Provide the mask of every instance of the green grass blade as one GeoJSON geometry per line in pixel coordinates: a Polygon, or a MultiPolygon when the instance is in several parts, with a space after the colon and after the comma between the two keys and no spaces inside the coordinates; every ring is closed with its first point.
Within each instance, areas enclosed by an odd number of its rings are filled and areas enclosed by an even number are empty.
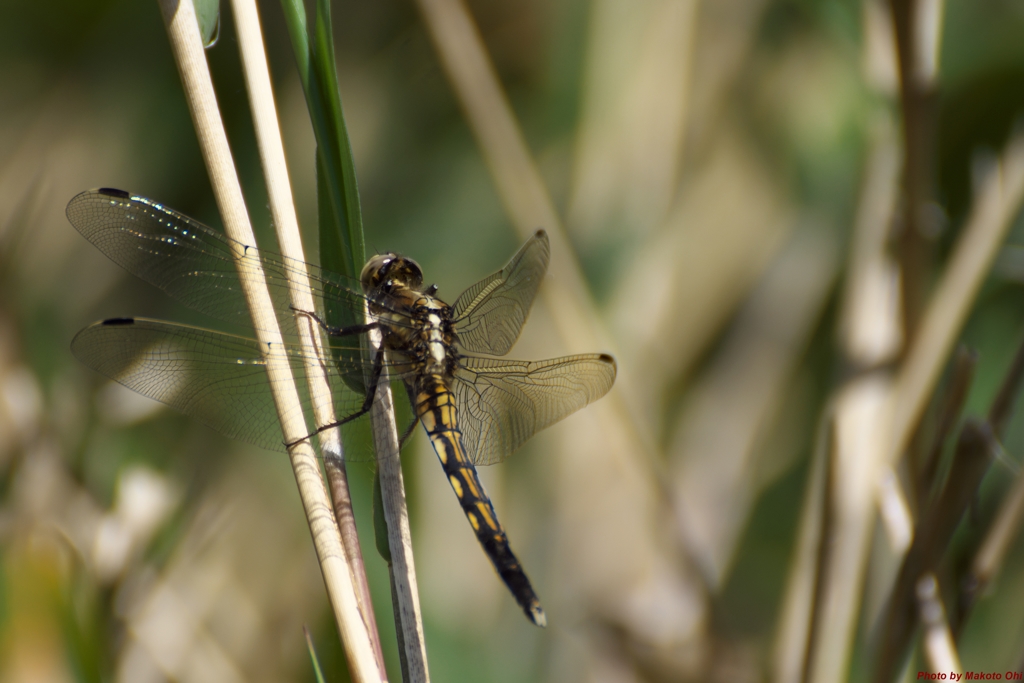
{"type": "Polygon", "coordinates": [[[303,630],[314,671],[316,677],[317,683],[325,683],[325,679],[317,657],[314,644],[310,633],[307,627],[303,626],[303,630]]]}
{"type": "Polygon", "coordinates": [[[282,5],[292,42],[317,144],[318,170],[324,177],[324,182],[317,185],[327,196],[328,202],[321,201],[321,262],[323,266],[356,278],[366,257],[356,175],[338,89],[330,21],[329,4],[325,1],[318,2],[311,44],[305,11],[301,0],[282,0],[282,5]]]}
{"type": "MultiPolygon", "coordinates": [[[[365,260],[365,251],[360,201],[352,151],[343,112],[338,83],[331,25],[329,0],[318,0],[314,36],[313,69],[319,83],[326,111],[329,132],[332,144],[330,148],[326,148],[321,144],[327,177],[332,188],[340,188],[341,194],[340,210],[334,221],[342,235],[342,241],[347,243],[352,264],[352,275],[358,275],[365,260]],[[340,177],[335,175],[335,169],[339,171],[340,177]]],[[[332,202],[333,206],[338,207],[337,202],[332,202]]]]}
{"type": "MultiPolygon", "coordinates": [[[[364,240],[356,175],[338,88],[328,2],[318,2],[311,41],[305,9],[301,0],[282,0],[282,5],[291,39],[317,145],[316,157],[320,259],[322,267],[357,278],[365,258],[364,240]]],[[[360,321],[343,314],[328,316],[327,323],[334,326],[349,326],[360,321]]],[[[363,390],[358,377],[345,380],[357,391],[363,390]]]]}
{"type": "Polygon", "coordinates": [[[375,539],[375,544],[378,552],[383,559],[387,562],[389,566],[392,564],[392,557],[389,544],[388,532],[384,509],[380,484],[380,476],[379,471],[375,472],[373,488],[373,515],[375,539]]]}
{"type": "Polygon", "coordinates": [[[219,0],[195,0],[194,3],[195,10],[204,47],[210,48],[217,42],[220,31],[220,13],[219,0]]]}

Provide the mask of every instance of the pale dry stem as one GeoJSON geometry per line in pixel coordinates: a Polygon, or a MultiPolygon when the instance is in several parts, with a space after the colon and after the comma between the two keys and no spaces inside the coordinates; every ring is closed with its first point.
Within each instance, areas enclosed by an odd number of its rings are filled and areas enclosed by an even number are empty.
{"type": "MultiPolygon", "coordinates": [[[[232,4],[242,61],[273,220],[282,254],[293,262],[288,272],[291,302],[294,309],[301,343],[306,349],[306,374],[316,425],[336,423],[330,385],[315,350],[325,348],[320,327],[314,324],[305,313],[317,310],[304,266],[305,258],[289,177],[257,7],[253,0],[234,0],[232,4]]],[[[331,429],[317,435],[324,456],[325,468],[342,539],[353,573],[361,613],[373,643],[379,669],[384,672],[384,662],[355,522],[339,430],[331,429]]]]}
{"type": "Polygon", "coordinates": [[[864,577],[874,523],[876,479],[883,441],[887,402],[892,383],[885,374],[876,372],[855,378],[840,390],[835,400],[835,449],[830,471],[828,499],[830,503],[823,539],[827,539],[827,550],[822,556],[818,580],[821,584],[813,616],[815,627],[808,655],[807,681],[814,683],[832,683],[845,680],[851,655],[858,616],[861,610],[864,577]]]}
{"type": "Polygon", "coordinates": [[[988,174],[975,198],[974,205],[945,269],[923,314],[920,327],[898,373],[893,400],[891,431],[885,461],[892,466],[903,455],[980,289],[996,255],[1024,199],[1024,133],[1018,133],[1010,141],[994,167],[988,174]]]}
{"type": "MultiPolygon", "coordinates": [[[[266,363],[285,441],[296,442],[289,454],[331,602],[335,613],[353,675],[360,681],[385,681],[384,673],[379,669],[367,628],[361,616],[348,562],[312,447],[304,438],[307,431],[290,366],[283,352],[283,342],[272,303],[258,259],[239,253],[237,262],[241,284],[253,316],[259,341],[267,347],[266,363]]],[[[191,0],[161,0],[160,5],[189,106],[227,234],[241,244],[255,244],[254,238],[218,108],[191,0]]]]}
{"type": "Polygon", "coordinates": [[[1018,533],[1024,514],[1024,475],[1018,474],[1011,490],[1004,500],[972,563],[971,570],[971,580],[976,584],[971,590],[976,594],[981,594],[1002,566],[1004,559],[1018,537],[1018,533]]]}
{"type": "Polygon", "coordinates": [[[850,658],[860,604],[874,518],[875,484],[885,422],[884,409],[893,384],[888,372],[877,369],[893,358],[900,348],[898,294],[896,267],[886,251],[886,238],[895,208],[898,173],[898,153],[893,126],[883,118],[876,127],[873,148],[866,168],[855,222],[841,312],[840,344],[850,364],[859,371],[838,391],[822,417],[822,431],[830,437],[819,449],[827,450],[828,464],[816,467],[802,515],[800,540],[787,586],[775,662],[776,680],[796,683],[803,680],[829,682],[842,680],[850,658]]]}
{"type": "Polygon", "coordinates": [[[824,548],[823,538],[826,529],[830,462],[834,456],[834,408],[829,406],[822,412],[805,490],[794,555],[786,585],[772,655],[772,680],[776,683],[801,683],[805,671],[809,645],[814,626],[814,611],[819,589],[819,569],[824,548]]]}
{"type": "MultiPolygon", "coordinates": [[[[388,374],[384,371],[379,380],[371,414],[383,509],[387,526],[391,562],[390,566],[394,604],[397,617],[396,629],[400,630],[399,641],[403,649],[403,670],[408,677],[406,683],[428,683],[430,679],[416,576],[407,503],[404,487],[394,409],[388,374]]],[[[379,330],[370,330],[370,345],[378,352],[381,340],[379,330]]]]}

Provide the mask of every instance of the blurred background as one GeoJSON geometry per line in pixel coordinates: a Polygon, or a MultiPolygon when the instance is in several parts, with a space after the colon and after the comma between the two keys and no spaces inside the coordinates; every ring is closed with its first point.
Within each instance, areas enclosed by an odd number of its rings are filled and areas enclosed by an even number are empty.
{"type": "MultiPolygon", "coordinates": [[[[520,173],[481,130],[484,122],[439,55],[449,45],[427,19],[445,2],[333,3],[340,87],[357,168],[368,249],[413,255],[445,300],[503,265],[529,232],[543,226],[555,235],[553,269],[513,357],[537,359],[573,352],[611,351],[621,371],[610,396],[534,438],[510,461],[481,474],[549,616],[546,631],[527,623],[478,546],[425,438],[418,431],[403,454],[431,674],[436,682],[868,680],[875,670],[887,603],[914,523],[943,484],[913,486],[918,471],[947,471],[954,456],[941,439],[965,415],[986,415],[1024,334],[1024,229],[1009,179],[1000,220],[1008,235],[959,335],[972,350],[973,379],[951,418],[941,410],[962,372],[939,384],[911,451],[937,452],[935,464],[894,468],[908,503],[880,521],[858,472],[827,460],[846,423],[830,428],[826,417],[852,401],[851,382],[900,368],[930,297],[985,188],[1000,172],[1024,108],[1024,4],[1011,0],[893,1],[865,0],[539,0],[466,2],[535,166],[520,173]],[[800,572],[840,544],[843,490],[864,494],[844,617],[830,618],[828,568],[800,572]],[[896,35],[922,44],[912,87],[901,90],[896,35]],[[507,178],[544,188],[538,207],[524,210],[507,178]]],[[[349,680],[287,458],[232,442],[81,367],[67,350],[75,331],[102,317],[136,315],[215,326],[127,275],[81,238],[64,217],[66,202],[83,189],[108,186],[146,195],[216,227],[219,219],[156,2],[0,0],[0,681],[313,681],[301,627],[309,626],[329,681],[349,680]]],[[[957,607],[957,587],[1012,492],[1024,443],[1024,421],[1012,416],[956,536],[936,567],[965,669],[1004,672],[1024,667],[1024,543],[1011,531],[997,572],[971,608],[957,607]]],[[[314,141],[278,3],[261,2],[261,10],[292,178],[311,260],[316,259],[314,141]]],[[[230,12],[224,7],[220,39],[208,56],[254,225],[264,246],[273,240],[230,12]]],[[[385,564],[373,548],[369,464],[348,468],[390,677],[400,681],[385,564]]],[[[913,651],[912,671],[925,668],[929,653],[913,651]]]]}

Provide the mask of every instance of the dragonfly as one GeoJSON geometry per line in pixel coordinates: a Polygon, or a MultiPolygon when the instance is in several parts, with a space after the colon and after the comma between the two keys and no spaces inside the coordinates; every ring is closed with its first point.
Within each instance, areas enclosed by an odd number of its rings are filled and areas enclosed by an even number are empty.
{"type": "MultiPolygon", "coordinates": [[[[421,267],[410,258],[393,253],[377,254],[366,263],[358,280],[239,242],[155,201],[120,190],[104,188],[75,195],[66,208],[69,221],[90,242],[121,267],[193,309],[246,330],[253,330],[236,265],[237,255],[262,267],[284,339],[282,350],[292,367],[310,437],[359,418],[369,411],[381,373],[405,384],[415,421],[424,427],[444,472],[482,548],[530,622],[545,627],[546,615],[478,476],[476,466],[502,462],[535,433],[604,396],[614,384],[617,366],[611,355],[594,353],[537,361],[504,359],[518,338],[548,266],[550,245],[543,229],[530,238],[503,268],[468,288],[450,305],[436,297],[437,285],[425,286],[421,267]],[[304,388],[310,360],[327,376],[338,421],[325,425],[315,425],[304,388]],[[298,312],[290,305],[289,279],[298,274],[318,309],[298,312]],[[298,343],[298,325],[314,320],[327,342],[312,350],[298,343]],[[374,351],[363,338],[376,329],[381,343],[374,351]]],[[[265,368],[267,347],[250,336],[138,317],[107,319],[84,328],[72,340],[71,351],[85,365],[134,391],[168,405],[230,437],[273,450],[287,450],[265,368]]]]}

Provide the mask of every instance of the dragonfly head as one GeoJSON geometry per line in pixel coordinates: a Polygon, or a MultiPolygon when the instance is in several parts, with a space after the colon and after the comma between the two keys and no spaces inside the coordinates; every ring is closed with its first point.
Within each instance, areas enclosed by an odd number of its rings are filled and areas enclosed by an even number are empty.
{"type": "Polygon", "coordinates": [[[399,284],[414,290],[419,290],[423,282],[423,277],[421,268],[414,260],[391,252],[373,256],[365,265],[360,276],[361,285],[365,293],[376,291],[386,290],[395,284],[399,284]]]}

